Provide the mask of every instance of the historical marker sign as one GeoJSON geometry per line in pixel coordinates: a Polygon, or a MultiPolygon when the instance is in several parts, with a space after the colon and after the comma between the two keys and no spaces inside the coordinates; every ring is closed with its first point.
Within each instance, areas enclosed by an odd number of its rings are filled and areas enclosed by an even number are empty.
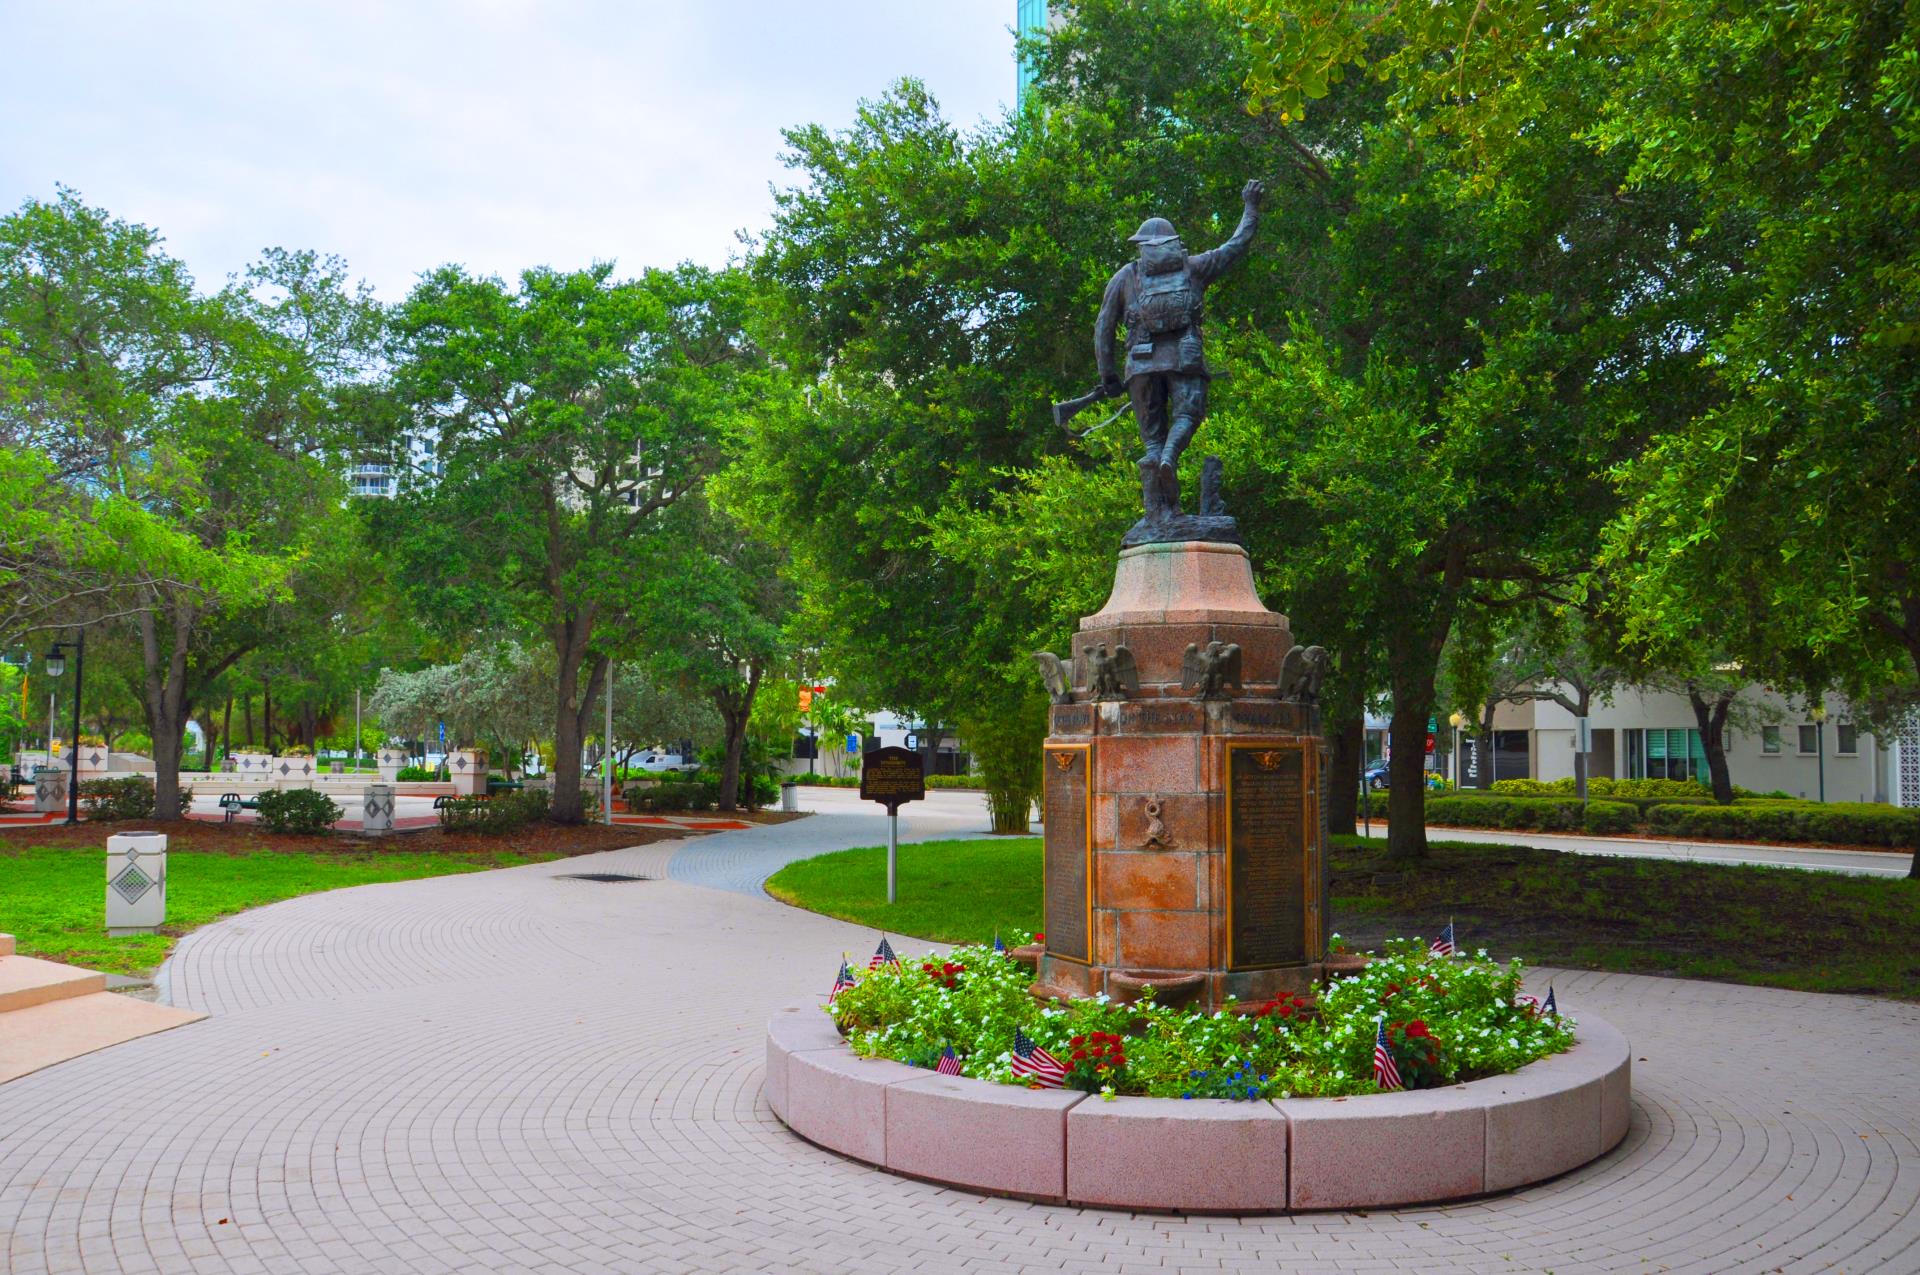
{"type": "Polygon", "coordinates": [[[871,750],[862,760],[860,795],[862,799],[877,801],[886,805],[890,814],[896,813],[901,804],[925,799],[925,776],[920,754],[906,748],[888,746],[871,750]]]}
{"type": "Polygon", "coordinates": [[[1049,955],[1085,963],[1090,960],[1091,910],[1090,884],[1092,851],[1090,809],[1091,787],[1091,745],[1049,746],[1044,751],[1044,879],[1045,945],[1049,955]]]}
{"type": "Polygon", "coordinates": [[[1228,916],[1229,968],[1250,969],[1302,963],[1306,960],[1309,847],[1315,822],[1307,789],[1308,761],[1306,748],[1298,744],[1228,744],[1228,916]]]}

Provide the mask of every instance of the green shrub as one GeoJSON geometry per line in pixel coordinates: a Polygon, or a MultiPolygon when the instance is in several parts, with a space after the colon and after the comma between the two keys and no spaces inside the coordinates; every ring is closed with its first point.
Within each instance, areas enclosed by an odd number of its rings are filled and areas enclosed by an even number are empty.
{"type": "Polygon", "coordinates": [[[926,778],[926,787],[933,789],[983,790],[985,786],[981,777],[973,775],[931,775],[926,778]]]}
{"type": "Polygon", "coordinates": [[[802,785],[811,786],[858,788],[860,781],[857,776],[830,776],[814,774],[800,774],[793,776],[794,781],[802,785]]]}
{"type": "Polygon", "coordinates": [[[551,795],[545,788],[531,788],[518,791],[508,791],[492,797],[465,797],[453,799],[441,805],[439,814],[442,827],[448,830],[498,834],[517,830],[536,820],[544,819],[550,813],[551,795]]]}
{"type": "MultiPolygon", "coordinates": [[[[1695,799],[1710,799],[1710,790],[1703,784],[1694,781],[1659,778],[1649,779],[1618,779],[1596,775],[1588,783],[1588,796],[1612,800],[1629,799],[1669,801],[1695,799]]],[[[1491,790],[1495,795],[1524,797],[1555,797],[1577,795],[1577,784],[1571,776],[1554,780],[1514,779],[1495,781],[1491,790]]]]}
{"type": "Polygon", "coordinates": [[[436,777],[436,773],[433,769],[422,766],[408,765],[400,768],[397,772],[395,782],[432,782],[436,777]]]}
{"type": "Polygon", "coordinates": [[[279,833],[316,833],[326,830],[344,814],[343,808],[327,796],[311,788],[273,789],[262,792],[257,799],[259,823],[269,831],[279,833]]]}
{"type": "Polygon", "coordinates": [[[1648,811],[1648,822],[1654,830],[1668,835],[1699,838],[1788,842],[1823,842],[1920,850],[1920,813],[1872,803],[1828,803],[1777,801],[1756,802],[1731,806],[1659,805],[1648,811]]]}
{"type": "MultiPolygon", "coordinates": [[[[156,798],[154,783],[144,776],[128,776],[124,778],[82,781],[79,788],[80,806],[89,820],[112,821],[150,818],[154,813],[156,798]]],[[[191,789],[183,786],[181,790],[182,809],[190,809],[191,789]]]]}

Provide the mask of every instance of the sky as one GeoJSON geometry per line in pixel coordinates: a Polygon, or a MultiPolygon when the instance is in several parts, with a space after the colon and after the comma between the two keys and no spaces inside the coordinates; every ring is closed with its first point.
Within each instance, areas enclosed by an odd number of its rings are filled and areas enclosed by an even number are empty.
{"type": "Polygon", "coordinates": [[[739,250],[737,232],[765,227],[773,208],[769,183],[787,184],[780,129],[803,123],[846,126],[858,105],[904,75],[922,78],[956,123],[997,115],[1015,96],[1014,0],[681,0],[385,0],[0,0],[0,213],[70,186],[90,204],[153,227],[209,290],[273,245],[337,253],[387,301],[400,299],[419,272],[449,261],[510,278],[529,264],[573,269],[611,258],[623,275],[687,260],[718,267],[739,250]]]}

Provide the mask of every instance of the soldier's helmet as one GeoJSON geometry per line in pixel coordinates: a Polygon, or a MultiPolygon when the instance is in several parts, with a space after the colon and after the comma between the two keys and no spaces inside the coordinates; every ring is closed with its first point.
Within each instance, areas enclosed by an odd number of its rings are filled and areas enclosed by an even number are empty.
{"type": "Polygon", "coordinates": [[[1177,239],[1178,235],[1169,221],[1161,217],[1151,217],[1144,221],[1134,235],[1129,238],[1128,242],[1150,244],[1159,244],[1177,239]]]}

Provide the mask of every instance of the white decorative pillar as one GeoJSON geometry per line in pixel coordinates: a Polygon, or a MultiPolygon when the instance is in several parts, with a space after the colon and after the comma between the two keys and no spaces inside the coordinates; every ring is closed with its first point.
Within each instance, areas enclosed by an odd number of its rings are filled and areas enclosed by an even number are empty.
{"type": "Polygon", "coordinates": [[[384,833],[393,830],[395,810],[395,788],[389,784],[367,784],[363,792],[363,807],[361,829],[362,833],[384,833]]]}
{"type": "Polygon", "coordinates": [[[108,838],[106,857],[106,923],[108,936],[154,933],[165,921],[166,854],[167,836],[158,832],[119,833],[108,838]]]}
{"type": "Polygon", "coordinates": [[[407,754],[398,747],[387,745],[381,747],[376,754],[376,761],[379,779],[387,784],[397,780],[400,769],[407,765],[407,754]]]}
{"type": "Polygon", "coordinates": [[[460,749],[453,752],[447,757],[447,764],[456,795],[465,796],[486,795],[487,759],[484,751],[475,749],[460,749]]]}
{"type": "Polygon", "coordinates": [[[229,760],[233,768],[233,773],[245,778],[264,781],[274,759],[271,754],[256,752],[235,752],[230,755],[229,760]]]}
{"type": "Polygon", "coordinates": [[[66,768],[42,767],[36,773],[34,781],[35,797],[35,811],[41,813],[59,813],[67,810],[69,773],[66,768]]]}

